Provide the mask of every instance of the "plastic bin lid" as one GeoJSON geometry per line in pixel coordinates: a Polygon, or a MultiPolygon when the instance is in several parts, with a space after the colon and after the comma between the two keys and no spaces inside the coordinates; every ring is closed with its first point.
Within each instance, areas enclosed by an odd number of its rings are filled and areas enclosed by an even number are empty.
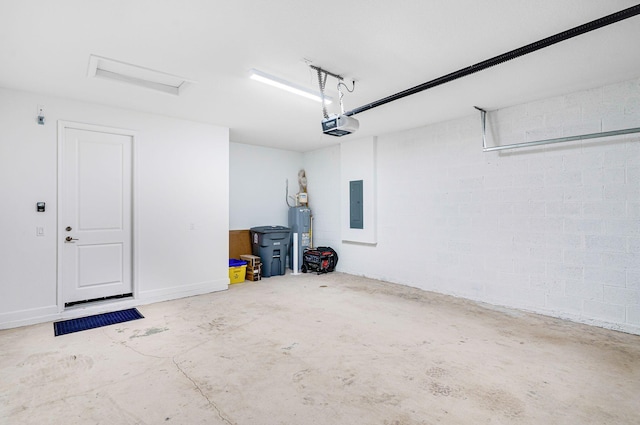
{"type": "Polygon", "coordinates": [[[250,230],[254,232],[261,233],[265,233],[284,232],[290,232],[291,229],[289,227],[281,226],[259,226],[257,227],[252,227],[250,230]]]}
{"type": "Polygon", "coordinates": [[[243,260],[233,259],[229,259],[229,267],[237,267],[242,266],[247,264],[247,262],[243,260]]]}

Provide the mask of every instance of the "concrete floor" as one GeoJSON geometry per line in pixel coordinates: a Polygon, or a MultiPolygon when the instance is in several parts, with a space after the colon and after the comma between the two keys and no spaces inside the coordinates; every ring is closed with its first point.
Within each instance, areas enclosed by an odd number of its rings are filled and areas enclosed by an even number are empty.
{"type": "Polygon", "coordinates": [[[326,275],[281,276],[232,286],[229,291],[139,307],[144,319],[54,338],[52,323],[0,331],[0,424],[269,424],[383,424],[640,424],[640,337],[520,312],[485,308],[475,303],[395,285],[337,273],[326,275]]]}

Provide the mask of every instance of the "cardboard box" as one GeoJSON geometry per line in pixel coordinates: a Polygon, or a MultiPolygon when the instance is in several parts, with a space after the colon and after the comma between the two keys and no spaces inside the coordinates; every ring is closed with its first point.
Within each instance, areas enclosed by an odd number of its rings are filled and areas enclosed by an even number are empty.
{"type": "Polygon", "coordinates": [[[246,280],[251,281],[257,281],[261,280],[261,274],[260,267],[253,269],[251,269],[247,268],[246,273],[246,280]]]}
{"type": "Polygon", "coordinates": [[[255,269],[255,268],[260,266],[261,264],[261,259],[259,256],[249,255],[240,255],[241,260],[243,260],[247,262],[247,268],[255,269]]]}
{"type": "Polygon", "coordinates": [[[248,230],[229,230],[229,258],[239,258],[243,254],[252,253],[252,249],[250,231],[248,230]]]}

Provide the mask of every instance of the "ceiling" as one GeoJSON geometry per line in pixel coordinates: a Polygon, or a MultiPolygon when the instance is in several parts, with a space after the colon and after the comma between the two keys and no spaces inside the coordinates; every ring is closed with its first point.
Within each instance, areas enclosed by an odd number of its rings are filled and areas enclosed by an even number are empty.
{"type": "MultiPolygon", "coordinates": [[[[346,140],[406,129],[473,114],[474,104],[491,110],[640,76],[640,16],[602,28],[475,74],[356,115],[361,129],[353,135],[340,138],[321,135],[321,104],[248,79],[248,69],[255,68],[312,89],[317,89],[317,75],[308,68],[307,61],[357,82],[355,91],[344,95],[345,110],[355,108],[508,51],[636,4],[628,0],[463,0],[449,1],[399,0],[393,2],[380,0],[320,1],[294,0],[251,1],[173,0],[112,0],[103,2],[80,0],[0,0],[0,86],[193,120],[230,127],[230,141],[305,152],[346,140]],[[86,77],[91,53],[195,80],[179,97],[121,83],[86,77]]],[[[337,99],[334,79],[328,78],[328,94],[337,99]]],[[[337,102],[329,106],[330,112],[338,112],[337,102]]]]}

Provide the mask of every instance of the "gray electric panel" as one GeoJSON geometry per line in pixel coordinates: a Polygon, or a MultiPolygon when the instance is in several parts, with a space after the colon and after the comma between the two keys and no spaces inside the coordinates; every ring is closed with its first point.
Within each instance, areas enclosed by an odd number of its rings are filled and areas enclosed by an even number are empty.
{"type": "Polygon", "coordinates": [[[363,180],[359,180],[355,181],[350,181],[350,228],[355,229],[363,229],[363,180]]]}
{"type": "Polygon", "coordinates": [[[288,216],[288,225],[291,230],[291,238],[289,246],[289,266],[292,271],[293,269],[293,239],[296,233],[298,238],[298,268],[302,267],[303,251],[309,247],[310,243],[311,217],[311,211],[309,208],[300,206],[289,207],[288,216]]]}

